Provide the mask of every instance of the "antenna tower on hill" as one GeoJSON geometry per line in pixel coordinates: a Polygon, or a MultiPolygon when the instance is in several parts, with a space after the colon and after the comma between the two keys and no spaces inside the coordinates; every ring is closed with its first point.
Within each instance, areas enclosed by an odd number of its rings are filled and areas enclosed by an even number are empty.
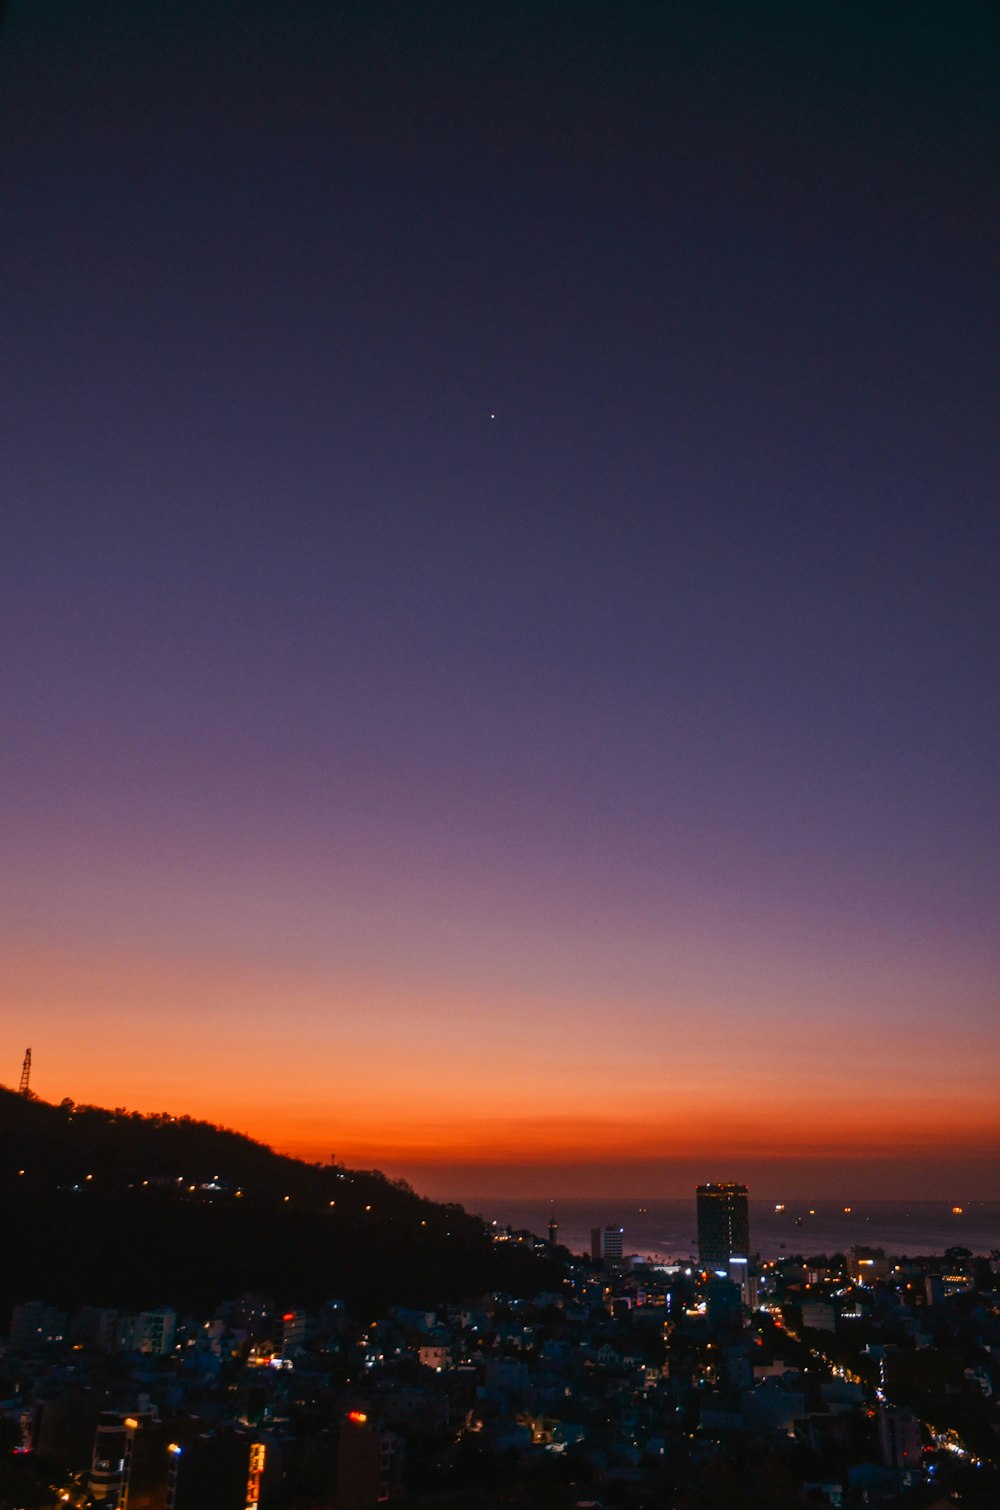
{"type": "Polygon", "coordinates": [[[29,1046],[25,1052],[22,1067],[19,1089],[19,1094],[24,1097],[28,1097],[30,1093],[29,1087],[31,1066],[31,1050],[29,1046]]]}

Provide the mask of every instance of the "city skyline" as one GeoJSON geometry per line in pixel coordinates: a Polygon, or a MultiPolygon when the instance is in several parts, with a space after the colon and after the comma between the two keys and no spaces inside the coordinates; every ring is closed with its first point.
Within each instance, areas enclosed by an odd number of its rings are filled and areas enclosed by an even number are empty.
{"type": "Polygon", "coordinates": [[[163,10],[3,7],[0,55],[0,159],[9,223],[4,239],[4,482],[0,1013],[5,1084],[31,1043],[39,1095],[207,1118],[305,1158],[381,1168],[441,1197],[481,1192],[685,1194],[700,1182],[742,1180],[762,1195],[1000,1197],[997,858],[996,350],[996,18],[919,8],[667,7],[478,8],[201,6],[187,0],[163,10]]]}

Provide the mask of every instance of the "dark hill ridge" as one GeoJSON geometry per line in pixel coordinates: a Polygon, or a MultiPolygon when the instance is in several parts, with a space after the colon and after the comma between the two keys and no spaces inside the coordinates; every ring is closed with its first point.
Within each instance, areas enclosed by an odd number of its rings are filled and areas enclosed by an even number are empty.
{"type": "Polygon", "coordinates": [[[71,1307],[86,1303],[132,1306],[164,1304],[202,1308],[249,1289],[265,1290],[284,1302],[311,1305],[338,1294],[361,1314],[394,1303],[429,1305],[498,1288],[522,1295],[558,1284],[557,1266],[516,1245],[494,1243],[483,1223],[457,1206],[434,1203],[378,1173],[309,1164],[281,1155],[243,1135],[184,1117],[48,1103],[0,1088],[0,1201],[6,1237],[0,1268],[0,1299],[5,1307],[20,1299],[36,1298],[71,1307]]]}

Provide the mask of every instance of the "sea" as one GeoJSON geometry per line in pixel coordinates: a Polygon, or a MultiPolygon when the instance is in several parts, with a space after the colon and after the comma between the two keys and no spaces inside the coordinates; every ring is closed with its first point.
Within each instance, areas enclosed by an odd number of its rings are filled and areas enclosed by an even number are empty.
{"type": "MultiPolygon", "coordinates": [[[[750,1199],[751,1252],[764,1260],[796,1255],[808,1256],[845,1252],[854,1245],[880,1247],[889,1255],[925,1256],[944,1253],[949,1247],[961,1246],[980,1256],[1000,1252],[1000,1201],[972,1201],[960,1207],[941,1201],[882,1202],[874,1201],[841,1202],[788,1200],[784,1203],[750,1199]]],[[[551,1215],[558,1223],[558,1241],[575,1253],[589,1252],[592,1228],[609,1225],[624,1228],[624,1253],[665,1262],[697,1255],[695,1199],[525,1199],[469,1196],[461,1201],[465,1208],[502,1227],[523,1228],[545,1237],[551,1215]]]]}

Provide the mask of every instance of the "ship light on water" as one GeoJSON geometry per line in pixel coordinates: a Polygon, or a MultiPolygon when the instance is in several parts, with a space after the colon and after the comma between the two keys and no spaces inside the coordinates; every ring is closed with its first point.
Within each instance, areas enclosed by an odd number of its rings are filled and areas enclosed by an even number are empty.
{"type": "Polygon", "coordinates": [[[960,1215],[964,1213],[964,1208],[960,1205],[953,1205],[951,1209],[953,1215],[960,1215]]]}
{"type": "Polygon", "coordinates": [[[776,1213],[784,1212],[785,1208],[785,1203],[777,1203],[774,1209],[776,1213]]]}

